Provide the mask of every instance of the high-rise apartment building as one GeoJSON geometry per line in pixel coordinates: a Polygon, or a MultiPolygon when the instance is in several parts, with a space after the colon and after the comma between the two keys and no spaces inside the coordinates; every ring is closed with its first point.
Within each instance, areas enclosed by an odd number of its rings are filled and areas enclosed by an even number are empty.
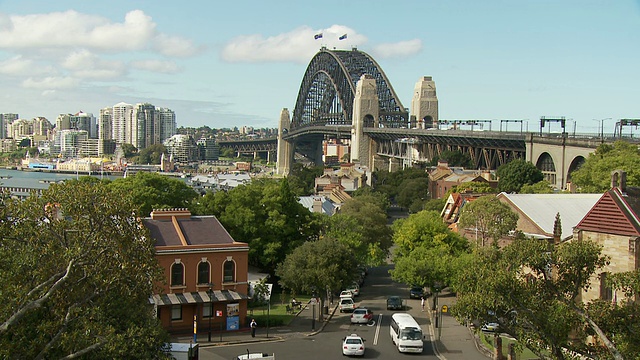
{"type": "Polygon", "coordinates": [[[98,139],[103,140],[109,140],[113,139],[112,124],[113,118],[112,120],[113,109],[112,107],[108,107],[100,110],[99,114],[98,127],[98,139]]]}
{"type": "Polygon", "coordinates": [[[16,120],[19,118],[19,114],[7,113],[3,113],[5,114],[0,114],[0,139],[4,139],[8,137],[7,134],[7,125],[16,120]]]}
{"type": "Polygon", "coordinates": [[[130,143],[140,150],[156,143],[160,143],[160,133],[159,118],[155,106],[149,103],[137,103],[133,110],[131,133],[131,139],[130,143]]]}
{"type": "Polygon", "coordinates": [[[162,143],[167,139],[171,137],[176,134],[176,130],[177,126],[176,121],[176,116],[174,111],[170,109],[166,108],[159,108],[158,112],[160,123],[160,137],[159,142],[162,143]]]}
{"type": "MultiPolygon", "coordinates": [[[[129,142],[131,141],[127,141],[128,136],[127,135],[131,133],[132,120],[133,112],[133,105],[122,102],[113,106],[112,111],[112,136],[116,143],[120,144],[129,142]]],[[[129,137],[130,140],[130,134],[129,137]]]]}

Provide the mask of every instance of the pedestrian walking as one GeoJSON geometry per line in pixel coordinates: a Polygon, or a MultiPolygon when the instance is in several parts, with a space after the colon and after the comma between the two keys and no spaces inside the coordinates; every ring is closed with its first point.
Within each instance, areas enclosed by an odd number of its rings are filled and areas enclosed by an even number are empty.
{"type": "Polygon", "coordinates": [[[255,337],[256,330],[257,326],[257,322],[252,318],[250,325],[251,329],[251,336],[254,337],[255,337]]]}
{"type": "Polygon", "coordinates": [[[421,298],[421,309],[423,310],[420,310],[424,312],[425,303],[425,299],[423,295],[421,298]]]}

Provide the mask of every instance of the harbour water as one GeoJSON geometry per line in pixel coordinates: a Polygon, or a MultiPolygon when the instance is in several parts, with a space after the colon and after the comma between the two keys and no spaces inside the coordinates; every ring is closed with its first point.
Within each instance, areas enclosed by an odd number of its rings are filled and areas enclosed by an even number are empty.
{"type": "MultiPolygon", "coordinates": [[[[47,189],[51,183],[55,183],[71,179],[75,179],[88,174],[77,174],[49,172],[0,169],[0,187],[17,187],[35,189],[47,189]]],[[[109,179],[113,180],[121,177],[122,176],[103,175],[99,173],[92,173],[91,176],[99,178],[109,179]]]]}

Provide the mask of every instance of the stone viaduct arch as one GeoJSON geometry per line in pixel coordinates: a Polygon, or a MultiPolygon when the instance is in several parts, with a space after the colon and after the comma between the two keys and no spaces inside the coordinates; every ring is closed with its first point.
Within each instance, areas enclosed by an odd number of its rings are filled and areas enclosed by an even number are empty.
{"type": "Polygon", "coordinates": [[[532,163],[543,172],[546,180],[559,189],[564,189],[570,180],[572,172],[579,168],[601,143],[599,140],[587,141],[583,139],[579,140],[575,140],[564,137],[551,138],[547,137],[539,137],[529,133],[526,145],[526,160],[532,163]]]}

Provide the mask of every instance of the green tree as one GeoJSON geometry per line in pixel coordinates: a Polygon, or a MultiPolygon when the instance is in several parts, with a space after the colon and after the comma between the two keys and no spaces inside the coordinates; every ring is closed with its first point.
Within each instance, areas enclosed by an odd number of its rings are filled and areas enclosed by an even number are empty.
{"type": "Polygon", "coordinates": [[[487,195],[465,204],[460,215],[459,224],[459,229],[472,229],[476,235],[476,245],[485,246],[489,239],[493,239],[493,244],[497,245],[497,243],[501,237],[516,229],[519,216],[510,209],[509,206],[503,203],[495,195],[487,195]]]}
{"type": "Polygon", "coordinates": [[[215,215],[235,240],[249,243],[250,248],[249,255],[249,263],[273,274],[277,264],[283,261],[286,256],[305,241],[318,238],[321,222],[307,209],[298,202],[298,197],[290,190],[287,179],[255,179],[249,184],[240,186],[227,192],[222,191],[208,193],[203,197],[198,199],[193,208],[198,215],[215,215]]]}
{"type": "Polygon", "coordinates": [[[294,193],[299,196],[305,196],[314,194],[315,179],[323,174],[323,167],[319,166],[308,166],[298,163],[294,163],[290,173],[287,177],[291,188],[294,193]]]}
{"type": "Polygon", "coordinates": [[[334,238],[350,246],[354,250],[358,263],[372,266],[382,264],[389,252],[392,242],[392,230],[387,224],[386,212],[378,206],[379,198],[369,195],[362,195],[345,201],[338,213],[326,219],[324,233],[326,237],[334,238]]]}
{"type": "Polygon", "coordinates": [[[428,189],[429,185],[429,181],[428,177],[424,177],[420,178],[414,178],[406,179],[400,184],[396,198],[396,201],[398,205],[405,208],[412,208],[417,211],[421,210],[429,196],[428,189]]]}
{"type": "Polygon", "coordinates": [[[590,241],[576,240],[556,246],[547,241],[527,239],[515,241],[501,249],[495,247],[477,248],[474,257],[463,265],[454,280],[458,298],[452,313],[460,319],[475,319],[482,322],[499,322],[501,331],[515,337],[521,345],[526,346],[541,358],[547,358],[546,352],[550,350],[552,359],[566,359],[566,350],[585,354],[583,345],[570,339],[572,334],[586,325],[594,331],[616,359],[622,359],[615,343],[609,339],[579,298],[583,289],[589,288],[591,279],[608,263],[608,257],[601,255],[601,247],[590,241]]]}
{"type": "Polygon", "coordinates": [[[519,192],[522,194],[549,194],[554,192],[551,184],[547,180],[543,180],[534,184],[528,185],[523,185],[519,192]]]}
{"type": "Polygon", "coordinates": [[[146,229],[138,222],[135,207],[130,198],[98,181],[69,181],[62,184],[53,184],[39,196],[33,195],[25,200],[4,199],[0,204],[0,279],[2,286],[0,293],[0,358],[13,359],[73,358],[112,359],[161,358],[161,346],[168,340],[149,304],[149,298],[153,293],[154,282],[161,281],[163,273],[155,258],[154,245],[146,229]]]}
{"type": "Polygon", "coordinates": [[[473,163],[470,156],[459,151],[453,151],[445,150],[439,155],[434,157],[429,164],[432,166],[436,166],[440,160],[446,161],[449,167],[454,167],[473,168],[473,163]]]}
{"type": "Polygon", "coordinates": [[[192,201],[197,197],[197,193],[182,180],[150,172],[139,172],[132,176],[115,180],[108,186],[120,190],[133,200],[142,216],[149,216],[153,209],[170,208],[188,208],[192,201]]]}
{"type": "Polygon", "coordinates": [[[519,192],[522,186],[527,184],[531,185],[543,180],[543,175],[541,171],[535,167],[535,165],[524,160],[516,159],[500,166],[496,172],[498,179],[498,190],[502,192],[513,193],[519,192]]]}
{"type": "Polygon", "coordinates": [[[579,192],[586,193],[602,193],[610,189],[611,185],[611,172],[615,170],[624,170],[626,173],[628,186],[640,186],[640,151],[636,145],[623,141],[618,141],[613,144],[603,144],[598,147],[594,153],[590,154],[583,165],[577,170],[571,173],[571,180],[577,187],[579,192]]]}
{"type": "Polygon", "coordinates": [[[161,158],[163,154],[168,155],[167,149],[164,145],[160,144],[154,144],[139,151],[138,158],[137,162],[141,164],[160,164],[161,158]]]}
{"type": "Polygon", "coordinates": [[[137,155],[138,151],[138,149],[133,145],[128,143],[124,143],[121,145],[121,149],[125,158],[129,159],[137,155]]]}
{"type": "Polygon", "coordinates": [[[368,186],[363,186],[354,191],[351,195],[354,198],[360,198],[373,203],[377,205],[381,209],[385,212],[389,209],[390,203],[388,196],[382,192],[378,192],[368,186]]]}
{"type": "Polygon", "coordinates": [[[431,211],[422,211],[403,219],[398,220],[391,225],[394,231],[393,240],[397,247],[394,256],[395,268],[390,271],[393,280],[408,284],[415,284],[432,288],[438,285],[450,284],[453,272],[454,259],[470,250],[468,241],[457,234],[450,231],[437,212],[431,211]]]}
{"type": "MultiPolygon", "coordinates": [[[[335,293],[349,285],[356,279],[358,272],[358,263],[352,249],[347,245],[337,240],[325,237],[315,241],[308,241],[297,248],[277,267],[276,274],[279,278],[280,285],[297,293],[315,294],[319,295],[328,292],[335,293]]],[[[321,307],[322,309],[324,300],[321,296],[321,307]]]]}

